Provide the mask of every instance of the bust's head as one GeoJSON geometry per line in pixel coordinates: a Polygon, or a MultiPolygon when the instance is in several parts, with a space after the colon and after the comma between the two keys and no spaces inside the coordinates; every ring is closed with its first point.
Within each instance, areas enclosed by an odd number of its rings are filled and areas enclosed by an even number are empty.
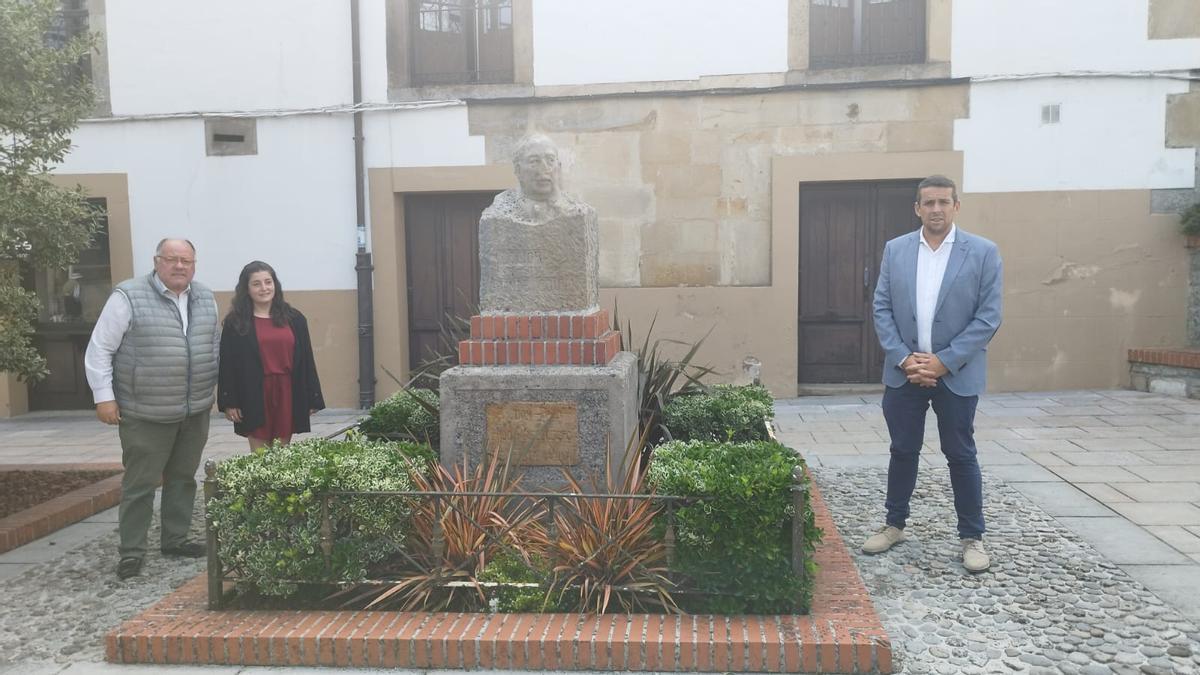
{"type": "Polygon", "coordinates": [[[513,156],[513,164],[520,186],[521,193],[527,198],[539,201],[553,201],[558,195],[561,178],[561,170],[557,148],[549,138],[541,134],[532,134],[524,138],[517,144],[513,156]]]}

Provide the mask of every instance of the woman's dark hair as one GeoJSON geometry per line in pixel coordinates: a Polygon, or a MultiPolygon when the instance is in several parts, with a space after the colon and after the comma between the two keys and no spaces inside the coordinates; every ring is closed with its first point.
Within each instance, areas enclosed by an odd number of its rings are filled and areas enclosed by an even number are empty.
{"type": "Polygon", "coordinates": [[[274,269],[267,263],[255,260],[244,266],[240,274],[230,309],[224,321],[224,329],[233,330],[239,335],[245,335],[249,332],[253,319],[254,304],[249,294],[250,277],[257,272],[269,272],[276,290],[270,308],[270,316],[274,325],[282,327],[287,323],[293,312],[292,308],[284,301],[284,293],[274,269]]]}

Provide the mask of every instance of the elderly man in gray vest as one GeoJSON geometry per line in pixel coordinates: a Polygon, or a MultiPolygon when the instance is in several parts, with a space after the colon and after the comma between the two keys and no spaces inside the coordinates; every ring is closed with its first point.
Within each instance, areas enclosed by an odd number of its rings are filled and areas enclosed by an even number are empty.
{"type": "Polygon", "coordinates": [[[122,282],[114,290],[97,321],[85,355],[86,374],[94,395],[97,417],[106,424],[119,425],[124,473],[119,514],[119,549],[118,578],[125,579],[140,574],[146,550],[155,490],[162,481],[161,552],[171,556],[200,557],[206,552],[202,544],[188,540],[196,491],[195,476],[207,438],[218,370],[218,310],[210,288],[193,281],[196,259],[194,246],[188,240],[163,239],[156,248],[153,273],[122,282]]]}

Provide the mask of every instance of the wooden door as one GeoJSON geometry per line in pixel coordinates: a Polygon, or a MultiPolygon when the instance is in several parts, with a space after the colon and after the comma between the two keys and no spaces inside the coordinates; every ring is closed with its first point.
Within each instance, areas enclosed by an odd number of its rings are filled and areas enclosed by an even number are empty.
{"type": "Polygon", "coordinates": [[[920,226],[913,210],[917,180],[900,181],[826,183],[806,184],[800,187],[798,358],[798,378],[801,383],[863,383],[879,381],[883,361],[872,321],[872,298],[883,247],[889,239],[920,226]]]}
{"type": "Polygon", "coordinates": [[[468,337],[463,329],[470,316],[478,313],[479,290],[478,224],[481,213],[493,200],[495,192],[406,195],[404,199],[409,319],[409,368],[414,370],[436,359],[447,359],[450,366],[457,362],[457,341],[468,337]]]}
{"type": "Polygon", "coordinates": [[[90,338],[91,328],[82,326],[60,326],[39,324],[34,337],[34,346],[46,359],[49,372],[46,378],[29,387],[29,406],[31,411],[42,410],[77,410],[93,408],[93,399],[84,368],[84,355],[90,338]]]}

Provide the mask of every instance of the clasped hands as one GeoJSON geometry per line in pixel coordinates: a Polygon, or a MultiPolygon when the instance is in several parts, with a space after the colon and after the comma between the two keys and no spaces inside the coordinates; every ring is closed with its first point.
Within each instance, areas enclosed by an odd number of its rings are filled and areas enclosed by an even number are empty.
{"type": "Polygon", "coordinates": [[[923,387],[936,387],[937,380],[949,372],[946,367],[935,354],[918,352],[914,352],[904,359],[899,366],[905,371],[908,381],[923,387]]]}

